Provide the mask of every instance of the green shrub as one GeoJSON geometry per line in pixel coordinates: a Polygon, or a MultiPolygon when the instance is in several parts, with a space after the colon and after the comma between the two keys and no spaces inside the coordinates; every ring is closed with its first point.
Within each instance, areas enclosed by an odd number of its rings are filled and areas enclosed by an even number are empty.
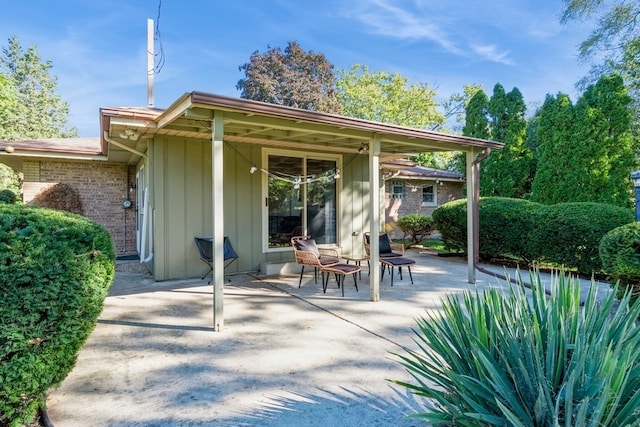
{"type": "Polygon", "coordinates": [[[15,204],[17,200],[17,196],[16,195],[12,190],[8,189],[4,189],[0,191],[0,203],[13,204],[15,204]]]}
{"type": "Polygon", "coordinates": [[[431,234],[434,230],[434,224],[432,216],[418,213],[414,213],[398,218],[397,225],[406,235],[410,235],[413,244],[418,244],[425,238],[431,234]]]}
{"type": "Polygon", "coordinates": [[[415,382],[392,381],[427,399],[426,411],[415,416],[435,425],[470,426],[622,426],[637,425],[640,412],[640,330],[635,320],[640,312],[640,302],[630,307],[626,304],[615,304],[615,297],[612,292],[600,302],[593,283],[582,308],[579,281],[558,274],[551,283],[551,297],[547,298],[540,276],[532,276],[531,296],[524,286],[510,287],[509,291],[494,288],[481,292],[466,291],[462,300],[450,294],[443,302],[442,314],[428,313],[417,321],[416,342],[419,350],[397,355],[415,382]]]}
{"type": "MultiPolygon", "coordinates": [[[[479,253],[481,258],[508,258],[561,266],[568,269],[575,269],[582,274],[590,274],[600,271],[602,267],[598,250],[601,238],[610,230],[633,221],[633,211],[607,204],[591,203],[565,203],[547,206],[520,199],[486,197],[479,200],[479,253]]],[[[457,200],[436,208],[433,213],[435,226],[441,233],[446,247],[462,250],[466,250],[467,240],[467,217],[466,200],[457,200]]]]}
{"type": "Polygon", "coordinates": [[[79,351],[93,329],[114,276],[115,256],[111,237],[105,228],[80,216],[52,210],[14,205],[0,205],[0,318],[0,421],[0,425],[17,426],[32,420],[38,407],[43,405],[48,390],[60,384],[74,366],[79,351]]]}
{"type": "Polygon", "coordinates": [[[589,275],[602,270],[602,265],[599,253],[600,241],[610,230],[629,223],[634,219],[633,212],[628,209],[606,204],[585,202],[586,203],[564,203],[553,205],[542,205],[539,220],[532,234],[527,237],[532,245],[532,250],[536,255],[538,261],[576,269],[580,273],[589,275]]]}
{"type": "Polygon", "coordinates": [[[615,281],[619,282],[619,291],[623,292],[629,289],[632,291],[632,299],[636,299],[639,295],[640,291],[640,223],[635,222],[616,228],[608,232],[602,239],[599,246],[599,253],[603,268],[604,273],[612,277],[615,281]]]}
{"type": "Polygon", "coordinates": [[[434,223],[434,227],[441,233],[443,242],[446,248],[450,250],[466,251],[467,247],[467,199],[459,199],[444,204],[438,207],[433,211],[432,216],[434,223]]]}
{"type": "Polygon", "coordinates": [[[542,205],[522,199],[498,197],[486,197],[479,200],[479,238],[480,242],[479,253],[481,258],[489,259],[498,258],[510,258],[531,262],[536,258],[536,254],[531,252],[527,236],[536,225],[538,217],[537,213],[542,205]]]}

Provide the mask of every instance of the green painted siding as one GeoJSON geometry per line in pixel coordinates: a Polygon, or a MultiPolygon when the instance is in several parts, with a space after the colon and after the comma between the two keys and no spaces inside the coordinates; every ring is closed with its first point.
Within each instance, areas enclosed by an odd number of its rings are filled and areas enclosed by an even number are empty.
{"type": "MultiPolygon", "coordinates": [[[[212,228],[211,177],[211,142],[171,137],[156,137],[152,143],[153,147],[149,150],[153,185],[150,199],[154,220],[154,254],[153,267],[156,280],[164,280],[200,277],[208,268],[200,259],[194,241],[194,236],[210,236],[212,228]]],[[[262,262],[293,261],[293,255],[291,251],[262,253],[262,210],[263,206],[262,181],[266,177],[259,170],[251,175],[249,171],[252,163],[261,169],[262,150],[259,146],[225,143],[223,163],[224,167],[224,211],[225,231],[239,255],[239,259],[228,268],[227,272],[246,271],[257,271],[262,262]]],[[[367,193],[369,188],[366,156],[356,156],[345,167],[338,187],[341,191],[339,217],[341,247],[344,253],[357,254],[362,253],[362,233],[368,225],[367,193]]],[[[345,162],[353,156],[345,156],[345,162]]]]}

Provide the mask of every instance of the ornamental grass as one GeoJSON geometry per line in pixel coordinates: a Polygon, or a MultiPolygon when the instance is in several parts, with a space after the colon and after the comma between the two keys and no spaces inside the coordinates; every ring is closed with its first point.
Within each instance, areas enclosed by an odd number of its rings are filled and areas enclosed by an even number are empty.
{"type": "Polygon", "coordinates": [[[581,301],[580,281],[564,274],[554,274],[547,292],[538,273],[530,273],[530,290],[519,276],[517,285],[507,290],[495,288],[482,291],[467,291],[461,297],[450,295],[443,299],[442,313],[427,313],[417,321],[414,340],[419,349],[396,355],[413,378],[412,382],[392,381],[425,399],[425,410],[413,416],[435,425],[477,426],[640,426],[640,329],[636,321],[640,312],[640,303],[628,305],[629,295],[617,302],[615,291],[599,296],[592,281],[585,301],[581,301]]]}

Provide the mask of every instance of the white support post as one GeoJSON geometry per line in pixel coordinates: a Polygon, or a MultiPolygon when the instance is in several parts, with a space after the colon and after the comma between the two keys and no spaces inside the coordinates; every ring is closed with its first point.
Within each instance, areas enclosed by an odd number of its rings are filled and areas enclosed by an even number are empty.
{"type": "Polygon", "coordinates": [[[369,215],[370,235],[370,257],[369,261],[370,267],[370,297],[371,301],[380,301],[380,279],[379,256],[379,237],[381,196],[380,185],[380,162],[379,158],[381,149],[379,135],[375,135],[373,139],[369,142],[369,171],[370,193],[369,215]]]}
{"type": "Polygon", "coordinates": [[[478,177],[477,168],[480,166],[475,163],[476,157],[476,150],[473,148],[466,153],[466,171],[467,193],[467,246],[468,268],[468,283],[472,284],[476,284],[476,275],[475,262],[478,249],[476,240],[477,230],[477,211],[478,177]]]}
{"type": "Polygon", "coordinates": [[[222,331],[224,324],[224,254],[223,242],[224,238],[223,181],[223,138],[224,130],[223,113],[219,111],[215,111],[212,123],[212,215],[213,259],[213,326],[215,331],[222,331]]]}

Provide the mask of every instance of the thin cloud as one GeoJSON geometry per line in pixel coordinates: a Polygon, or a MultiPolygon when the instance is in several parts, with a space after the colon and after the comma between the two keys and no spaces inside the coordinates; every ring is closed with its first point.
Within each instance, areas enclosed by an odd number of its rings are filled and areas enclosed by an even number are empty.
{"type": "Polygon", "coordinates": [[[426,16],[421,16],[416,13],[395,6],[391,3],[384,0],[378,0],[376,1],[362,3],[362,7],[367,9],[356,13],[353,18],[372,28],[375,33],[385,36],[402,39],[415,40],[428,40],[437,44],[449,52],[462,56],[465,52],[446,37],[446,32],[431,19],[426,16]]]}
{"type": "Polygon", "coordinates": [[[498,46],[491,44],[493,45],[475,45],[471,46],[474,53],[479,56],[486,60],[493,62],[500,63],[507,65],[515,65],[514,61],[509,57],[509,51],[507,50],[499,51],[498,46]]]}

